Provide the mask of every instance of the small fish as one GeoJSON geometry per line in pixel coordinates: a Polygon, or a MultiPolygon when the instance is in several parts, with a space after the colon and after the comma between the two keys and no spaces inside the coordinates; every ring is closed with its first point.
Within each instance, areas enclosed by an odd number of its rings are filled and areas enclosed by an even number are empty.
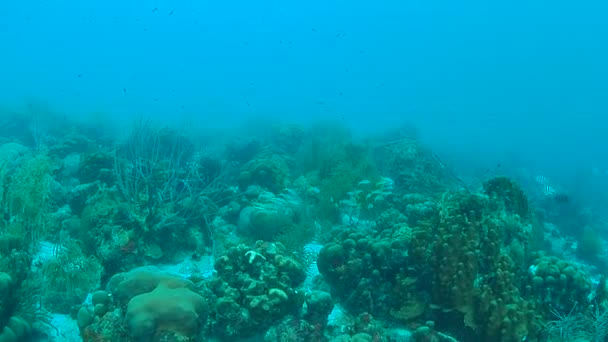
{"type": "Polygon", "coordinates": [[[556,195],[557,191],[556,192],[555,188],[550,185],[545,185],[543,189],[543,194],[547,197],[548,197],[556,195]]]}
{"type": "Polygon", "coordinates": [[[318,194],[322,191],[317,187],[313,186],[308,188],[308,192],[312,194],[318,194]]]}
{"type": "Polygon", "coordinates": [[[568,203],[570,200],[569,196],[567,194],[558,192],[553,195],[553,198],[556,202],[561,203],[568,203]]]}
{"type": "Polygon", "coordinates": [[[391,178],[387,177],[381,177],[379,181],[376,184],[376,186],[385,190],[391,191],[394,187],[394,182],[391,178]]]}
{"type": "Polygon", "coordinates": [[[174,11],[172,11],[167,14],[170,16],[174,14],[174,11]]]}
{"type": "Polygon", "coordinates": [[[535,178],[536,182],[540,185],[543,196],[547,198],[555,201],[559,203],[568,203],[570,200],[569,195],[561,190],[557,187],[553,185],[551,181],[546,176],[540,175],[535,178]]]}
{"type": "Polygon", "coordinates": [[[535,178],[535,180],[541,187],[542,192],[545,197],[550,197],[554,195],[555,195],[556,191],[551,182],[549,179],[542,175],[540,175],[535,178]]]}
{"type": "Polygon", "coordinates": [[[536,182],[542,185],[546,184],[550,181],[545,177],[546,176],[540,175],[535,178],[535,180],[536,182]]]}
{"type": "Polygon", "coordinates": [[[156,7],[152,9],[153,14],[154,13],[158,11],[158,8],[156,7]]]}

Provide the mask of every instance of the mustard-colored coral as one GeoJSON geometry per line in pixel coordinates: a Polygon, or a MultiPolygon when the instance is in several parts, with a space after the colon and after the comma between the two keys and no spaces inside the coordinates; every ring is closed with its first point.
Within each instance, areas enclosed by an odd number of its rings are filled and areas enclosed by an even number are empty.
{"type": "Polygon", "coordinates": [[[206,302],[200,295],[184,287],[173,288],[161,283],[152,291],[135,296],[129,301],[125,317],[126,322],[134,338],[152,341],[162,332],[176,333],[182,336],[196,336],[205,318],[206,310],[206,302]]]}
{"type": "Polygon", "coordinates": [[[153,341],[159,341],[164,336],[168,335],[185,337],[189,338],[198,334],[207,317],[207,304],[204,298],[195,291],[194,284],[188,280],[176,275],[162,271],[154,267],[141,267],[125,273],[121,273],[112,277],[108,286],[114,299],[121,305],[126,307],[125,321],[132,337],[140,340],[153,341]]]}

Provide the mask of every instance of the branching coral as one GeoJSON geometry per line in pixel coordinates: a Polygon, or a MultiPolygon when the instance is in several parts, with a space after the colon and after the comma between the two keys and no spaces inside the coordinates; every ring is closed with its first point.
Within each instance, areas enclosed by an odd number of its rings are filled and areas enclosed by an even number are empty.
{"type": "Polygon", "coordinates": [[[530,230],[527,223],[521,220],[519,214],[512,213],[504,203],[512,200],[500,194],[490,197],[480,194],[471,194],[467,192],[446,192],[443,196],[440,205],[437,240],[434,244],[433,262],[435,270],[434,285],[434,301],[444,307],[456,309],[463,313],[467,325],[474,329],[483,340],[504,341],[513,341],[538,333],[538,322],[534,315],[535,305],[533,301],[525,300],[519,289],[525,288],[526,275],[525,260],[531,251],[526,250],[530,240],[530,230]]]}
{"type": "Polygon", "coordinates": [[[382,223],[383,230],[375,231],[368,228],[359,228],[347,227],[337,232],[330,242],[325,245],[319,253],[317,262],[319,271],[332,289],[332,295],[346,307],[356,313],[368,313],[382,317],[388,317],[400,319],[407,321],[421,314],[420,307],[424,308],[424,301],[417,297],[418,291],[418,280],[416,276],[408,266],[408,250],[411,237],[406,226],[399,222],[399,216],[392,215],[395,219],[394,224],[382,223]]]}

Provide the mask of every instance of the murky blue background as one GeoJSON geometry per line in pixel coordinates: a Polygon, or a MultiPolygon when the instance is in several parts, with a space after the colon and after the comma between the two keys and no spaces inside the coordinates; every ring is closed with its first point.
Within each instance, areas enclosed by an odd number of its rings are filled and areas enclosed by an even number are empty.
{"type": "Polygon", "coordinates": [[[122,125],[137,115],[150,115],[169,121],[192,120],[205,127],[234,127],[252,117],[264,116],[293,122],[328,118],[343,120],[355,130],[364,133],[407,122],[415,124],[424,138],[448,160],[464,169],[491,168],[498,163],[513,169],[520,167],[550,176],[588,200],[600,202],[608,191],[607,113],[608,105],[608,3],[604,1],[323,1],[46,1],[22,0],[3,3],[0,9],[0,105],[12,111],[34,104],[73,116],[106,118],[122,125]]]}

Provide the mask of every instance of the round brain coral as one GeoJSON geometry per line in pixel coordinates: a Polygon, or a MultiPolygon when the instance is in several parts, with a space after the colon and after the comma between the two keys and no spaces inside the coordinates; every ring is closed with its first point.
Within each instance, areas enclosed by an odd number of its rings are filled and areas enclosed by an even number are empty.
{"type": "Polygon", "coordinates": [[[207,305],[203,297],[196,293],[184,287],[178,288],[171,288],[161,284],[151,292],[141,294],[136,296],[129,301],[125,318],[127,324],[133,337],[136,338],[149,340],[153,337],[164,332],[176,333],[185,337],[193,337],[197,335],[200,327],[206,319],[207,305]]]}
{"type": "Polygon", "coordinates": [[[192,282],[177,275],[162,271],[155,267],[148,266],[137,268],[125,273],[121,273],[113,276],[109,283],[108,288],[114,299],[120,305],[126,305],[125,321],[132,337],[138,340],[149,341],[159,340],[164,335],[171,334],[186,338],[191,338],[197,336],[200,328],[205,323],[208,313],[208,308],[206,300],[196,292],[196,288],[192,282]]]}

